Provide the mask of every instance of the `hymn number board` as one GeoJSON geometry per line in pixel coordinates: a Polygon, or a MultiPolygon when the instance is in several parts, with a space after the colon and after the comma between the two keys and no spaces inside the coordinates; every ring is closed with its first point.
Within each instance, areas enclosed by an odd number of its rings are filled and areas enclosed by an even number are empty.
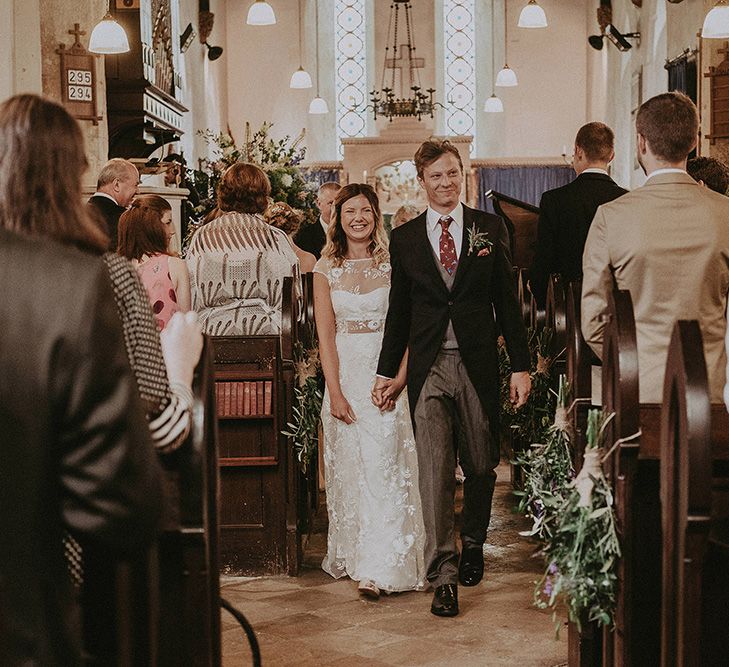
{"type": "Polygon", "coordinates": [[[97,112],[96,68],[96,60],[94,55],[87,52],[80,42],[78,38],[86,32],[79,30],[79,24],[75,24],[74,29],[67,31],[75,37],[75,43],[68,49],[61,43],[57,51],[60,55],[61,83],[63,101],[66,108],[75,118],[83,120],[91,120],[96,125],[101,118],[97,112]]]}

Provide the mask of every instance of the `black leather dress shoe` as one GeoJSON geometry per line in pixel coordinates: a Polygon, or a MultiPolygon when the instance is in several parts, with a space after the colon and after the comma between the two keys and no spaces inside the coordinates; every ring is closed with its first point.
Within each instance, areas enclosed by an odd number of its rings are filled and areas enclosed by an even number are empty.
{"type": "Polygon", "coordinates": [[[448,617],[456,616],[459,612],[458,605],[457,585],[453,584],[447,584],[436,587],[431,607],[431,611],[434,615],[448,617]]]}
{"type": "Polygon", "coordinates": [[[483,551],[481,547],[475,547],[462,550],[459,568],[459,582],[465,586],[475,586],[482,580],[484,564],[483,557],[483,551]]]}

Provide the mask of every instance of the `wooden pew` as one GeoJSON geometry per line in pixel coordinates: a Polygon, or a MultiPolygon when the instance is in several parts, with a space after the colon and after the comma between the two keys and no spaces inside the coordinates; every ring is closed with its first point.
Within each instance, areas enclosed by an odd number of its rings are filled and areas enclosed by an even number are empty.
{"type": "MultiPolygon", "coordinates": [[[[637,343],[632,304],[629,292],[615,289],[611,295],[603,348],[603,407],[608,412],[615,412],[615,416],[607,430],[606,443],[618,443],[603,466],[614,488],[616,517],[621,540],[622,557],[619,564],[617,604],[614,632],[604,634],[603,665],[659,664],[661,636],[660,618],[661,600],[662,539],[660,495],[661,419],[661,404],[639,404],[637,343]]],[[[713,416],[711,429],[712,457],[715,464],[729,460],[729,434],[724,427],[725,407],[718,405],[710,408],[713,416]]]]}
{"type": "Polygon", "coordinates": [[[551,356],[553,360],[552,373],[556,384],[560,375],[566,373],[566,356],[567,336],[566,299],[565,288],[559,275],[552,273],[548,282],[544,326],[552,332],[551,351],[551,356]]]}
{"type": "Polygon", "coordinates": [[[510,247],[513,264],[520,268],[527,268],[531,267],[536,249],[539,208],[493,190],[485,192],[485,197],[491,199],[495,212],[503,218],[510,236],[510,247]]]}
{"type": "Polygon", "coordinates": [[[221,491],[221,565],[227,573],[246,574],[297,574],[301,561],[301,533],[298,515],[300,470],[289,442],[281,433],[291,419],[294,399],[294,347],[299,335],[297,302],[292,279],[284,278],[281,336],[226,336],[214,338],[215,360],[215,375],[218,397],[221,491]]]}
{"type": "Polygon", "coordinates": [[[532,304],[533,298],[528,287],[528,270],[524,268],[519,268],[515,266],[514,268],[518,302],[519,300],[520,310],[524,324],[527,328],[531,326],[532,316],[532,304]]]}
{"type": "MultiPolygon", "coordinates": [[[[568,283],[565,292],[565,323],[566,371],[571,393],[571,408],[569,416],[573,437],[573,449],[575,457],[575,469],[580,470],[583,463],[586,440],[587,416],[589,410],[595,406],[592,395],[592,368],[600,365],[600,361],[586,342],[581,331],[581,281],[568,283]]],[[[568,623],[568,662],[571,667],[588,667],[600,664],[602,659],[602,632],[597,624],[584,618],[581,623],[582,628],[580,632],[575,623],[568,623]]]]}
{"type": "Polygon", "coordinates": [[[669,351],[664,386],[661,428],[661,491],[663,546],[662,568],[661,665],[670,666],[727,664],[726,632],[729,603],[729,546],[726,539],[726,520],[712,514],[712,495],[713,461],[729,448],[729,416],[722,406],[711,406],[701,331],[697,321],[678,321],[674,329],[669,351]]]}

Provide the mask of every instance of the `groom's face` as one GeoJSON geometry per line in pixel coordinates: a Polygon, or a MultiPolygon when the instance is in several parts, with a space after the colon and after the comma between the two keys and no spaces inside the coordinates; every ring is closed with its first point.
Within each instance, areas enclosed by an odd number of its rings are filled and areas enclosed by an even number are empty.
{"type": "Polygon", "coordinates": [[[462,171],[457,158],[451,153],[445,153],[436,160],[423,168],[423,177],[418,179],[426,192],[430,205],[446,211],[453,210],[459,202],[463,179],[462,171]]]}

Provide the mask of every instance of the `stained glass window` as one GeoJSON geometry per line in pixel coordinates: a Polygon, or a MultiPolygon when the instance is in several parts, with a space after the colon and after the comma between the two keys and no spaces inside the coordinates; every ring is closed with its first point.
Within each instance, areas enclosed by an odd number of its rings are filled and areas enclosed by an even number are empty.
{"type": "Polygon", "coordinates": [[[445,124],[447,133],[455,135],[476,135],[476,103],[475,54],[475,0],[443,0],[444,18],[444,63],[445,99],[449,102],[445,111],[445,124]]]}
{"type": "Polygon", "coordinates": [[[367,94],[366,41],[366,0],[335,0],[335,59],[336,123],[339,156],[342,155],[341,138],[365,136],[367,132],[366,112],[367,94]]]}

